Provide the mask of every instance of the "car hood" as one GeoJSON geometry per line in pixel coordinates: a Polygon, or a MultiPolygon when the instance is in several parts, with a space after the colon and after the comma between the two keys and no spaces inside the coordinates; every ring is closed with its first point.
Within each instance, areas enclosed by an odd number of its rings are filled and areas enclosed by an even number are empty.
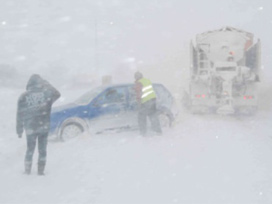
{"type": "Polygon", "coordinates": [[[70,103],[70,104],[63,105],[55,107],[52,108],[52,113],[55,113],[60,112],[64,110],[70,109],[78,106],[78,105],[74,103],[70,103]]]}

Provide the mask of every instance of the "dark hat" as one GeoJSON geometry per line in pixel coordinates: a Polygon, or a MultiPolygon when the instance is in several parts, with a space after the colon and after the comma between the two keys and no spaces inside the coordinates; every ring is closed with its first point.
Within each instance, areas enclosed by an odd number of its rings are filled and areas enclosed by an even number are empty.
{"type": "Polygon", "coordinates": [[[143,74],[141,72],[137,71],[138,72],[135,72],[134,76],[135,80],[139,80],[139,79],[143,78],[143,74]]]}

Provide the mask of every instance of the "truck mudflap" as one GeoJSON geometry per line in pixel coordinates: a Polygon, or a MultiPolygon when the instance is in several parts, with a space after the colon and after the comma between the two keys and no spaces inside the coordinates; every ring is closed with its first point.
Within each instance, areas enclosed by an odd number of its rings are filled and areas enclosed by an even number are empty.
{"type": "Polygon", "coordinates": [[[238,107],[236,113],[244,115],[255,115],[258,110],[258,107],[256,106],[241,106],[243,107],[238,107]]]}
{"type": "Polygon", "coordinates": [[[190,112],[194,114],[203,114],[210,113],[211,111],[209,107],[207,106],[200,106],[202,105],[194,106],[196,105],[190,107],[190,112]]]}

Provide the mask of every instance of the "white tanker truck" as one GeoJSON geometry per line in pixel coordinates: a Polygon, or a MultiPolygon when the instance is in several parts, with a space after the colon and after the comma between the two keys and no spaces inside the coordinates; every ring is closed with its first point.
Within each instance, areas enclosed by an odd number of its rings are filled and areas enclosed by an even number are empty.
{"type": "Polygon", "coordinates": [[[257,110],[258,104],[258,94],[257,87],[260,80],[260,48],[261,44],[259,39],[254,44],[253,34],[231,27],[224,27],[224,28],[217,30],[205,32],[197,35],[195,40],[191,42],[191,59],[189,92],[187,94],[187,105],[193,113],[204,112],[215,112],[220,114],[253,113],[257,110]]]}

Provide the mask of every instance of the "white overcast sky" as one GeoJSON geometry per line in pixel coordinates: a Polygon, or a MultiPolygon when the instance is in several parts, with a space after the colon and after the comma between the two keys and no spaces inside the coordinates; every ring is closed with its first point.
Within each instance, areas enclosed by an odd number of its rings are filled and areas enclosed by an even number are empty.
{"type": "MultiPolygon", "coordinates": [[[[262,39],[263,63],[264,67],[271,67],[272,63],[271,58],[272,50],[271,46],[272,26],[271,1],[267,0],[227,0],[223,1],[211,0],[204,1],[200,0],[183,1],[179,0],[139,0],[135,1],[129,0],[22,0],[2,0],[0,10],[0,47],[0,62],[12,65],[21,71],[34,70],[41,70],[45,72],[54,66],[59,68],[60,73],[66,70],[76,70],[80,72],[86,72],[86,70],[94,70],[105,73],[117,68],[125,59],[133,59],[137,62],[147,66],[159,64],[170,56],[187,56],[189,52],[187,45],[196,34],[210,30],[218,29],[225,26],[233,26],[254,33],[256,37],[262,39]]],[[[184,62],[184,66],[188,66],[187,58],[184,62]]]]}

